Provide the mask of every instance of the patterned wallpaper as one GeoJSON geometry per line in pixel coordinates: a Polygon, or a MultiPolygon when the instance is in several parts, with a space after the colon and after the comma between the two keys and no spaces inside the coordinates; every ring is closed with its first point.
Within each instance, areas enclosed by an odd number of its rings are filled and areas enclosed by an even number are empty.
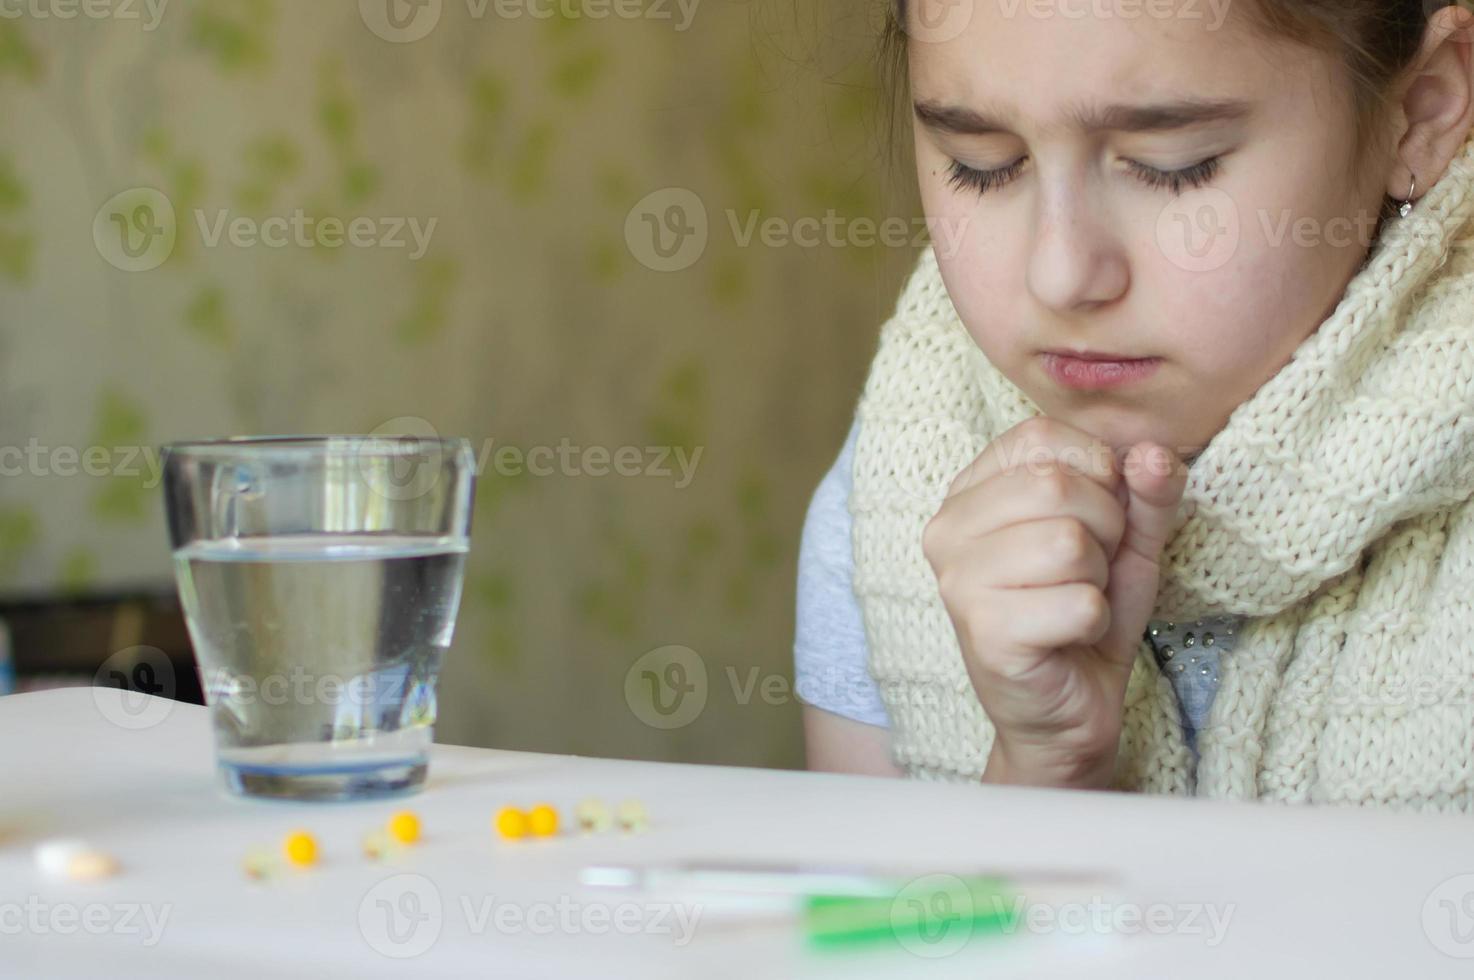
{"type": "Polygon", "coordinates": [[[800,763],[790,661],[795,561],[807,497],[839,448],[881,323],[915,254],[913,178],[885,155],[873,50],[880,9],[848,0],[0,0],[0,590],[79,593],[169,581],[155,447],[176,438],[325,431],[432,431],[470,437],[481,459],[473,548],[457,635],[442,687],[441,740],[578,753],[764,765],[800,763]]]}

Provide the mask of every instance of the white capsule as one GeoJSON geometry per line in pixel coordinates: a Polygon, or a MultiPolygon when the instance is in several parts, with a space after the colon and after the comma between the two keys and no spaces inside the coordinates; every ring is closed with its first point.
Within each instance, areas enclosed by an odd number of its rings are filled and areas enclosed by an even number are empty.
{"type": "Polygon", "coordinates": [[[34,848],[34,856],[37,869],[46,876],[56,878],[68,877],[70,864],[74,858],[89,851],[87,842],[77,839],[56,839],[42,842],[34,848]]]}

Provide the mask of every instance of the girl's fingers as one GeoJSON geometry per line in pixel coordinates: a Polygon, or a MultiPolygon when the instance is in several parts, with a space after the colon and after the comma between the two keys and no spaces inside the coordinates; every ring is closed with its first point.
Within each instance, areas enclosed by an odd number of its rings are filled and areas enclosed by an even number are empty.
{"type": "Polygon", "coordinates": [[[1124,484],[1120,461],[1108,445],[1090,434],[1046,416],[1037,416],[1018,424],[992,441],[978,456],[953,479],[948,491],[949,497],[982,483],[1003,472],[1021,469],[1037,474],[1054,462],[1095,481],[1115,495],[1124,484]]]}
{"type": "MultiPolygon", "coordinates": [[[[1102,545],[1082,522],[1072,517],[1056,517],[1006,526],[977,540],[974,548],[978,555],[977,574],[979,586],[1002,589],[1024,589],[1072,583],[1092,584],[1104,591],[1109,584],[1109,561],[1102,545]]],[[[959,563],[968,562],[967,558],[959,557],[959,563]]]]}
{"type": "Polygon", "coordinates": [[[947,563],[957,553],[979,549],[979,539],[1011,525],[1057,518],[1072,518],[1087,527],[1108,558],[1115,555],[1126,527],[1125,508],[1115,494],[1097,481],[1054,467],[1037,476],[1021,469],[1000,472],[982,484],[976,484],[947,499],[923,530],[923,549],[933,566],[947,563]]]}
{"type": "Polygon", "coordinates": [[[1015,679],[1039,665],[1041,652],[1054,657],[1062,647],[1093,644],[1109,627],[1110,609],[1101,590],[1092,584],[1075,582],[1034,588],[992,590],[987,611],[956,627],[970,631],[969,644],[980,664],[988,670],[1007,679],[1015,679]]]}

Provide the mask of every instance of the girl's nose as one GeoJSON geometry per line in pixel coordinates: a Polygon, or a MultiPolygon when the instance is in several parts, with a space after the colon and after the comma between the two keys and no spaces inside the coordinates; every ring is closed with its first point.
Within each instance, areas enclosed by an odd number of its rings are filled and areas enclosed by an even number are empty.
{"type": "Polygon", "coordinates": [[[1112,229],[1113,223],[1091,206],[1084,196],[1073,192],[1044,201],[1037,215],[1027,277],[1030,291],[1042,305],[1061,313],[1073,313],[1108,304],[1123,296],[1130,281],[1130,270],[1126,252],[1119,237],[1112,229]]]}

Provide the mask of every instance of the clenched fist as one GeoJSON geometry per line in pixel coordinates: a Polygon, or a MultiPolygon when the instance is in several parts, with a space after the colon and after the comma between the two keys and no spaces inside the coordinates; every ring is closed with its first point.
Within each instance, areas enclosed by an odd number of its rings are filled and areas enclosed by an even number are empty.
{"type": "Polygon", "coordinates": [[[1098,438],[1042,415],[1025,421],[999,436],[953,480],[944,503],[924,528],[923,547],[959,641],[972,684],[997,733],[984,776],[985,781],[1073,787],[1106,787],[1113,777],[1128,677],[1157,596],[1160,554],[1177,525],[1177,509],[1186,485],[1187,469],[1171,449],[1147,441],[1118,454],[1098,438]]]}

